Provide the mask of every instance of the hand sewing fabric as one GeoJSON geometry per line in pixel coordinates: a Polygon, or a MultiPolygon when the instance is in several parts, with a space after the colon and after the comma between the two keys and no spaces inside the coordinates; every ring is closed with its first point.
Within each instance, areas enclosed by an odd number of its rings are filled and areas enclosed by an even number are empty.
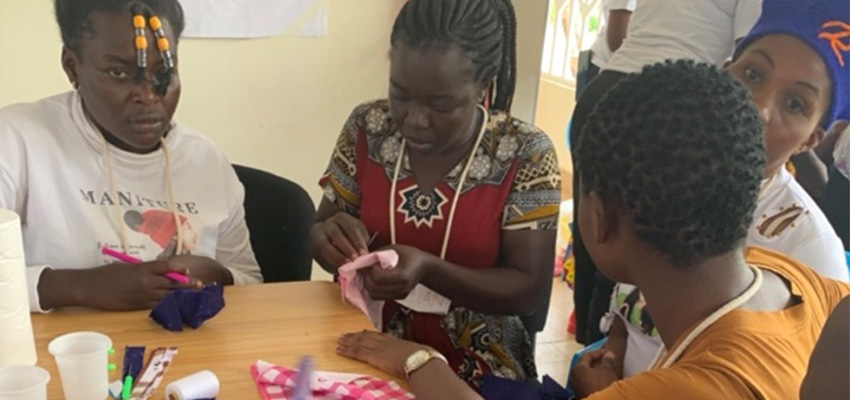
{"type": "Polygon", "coordinates": [[[358,275],[357,271],[364,268],[368,268],[377,265],[384,269],[389,269],[393,268],[398,264],[399,256],[394,250],[387,250],[368,254],[342,266],[338,269],[340,289],[343,301],[347,301],[361,310],[370,320],[379,331],[382,329],[382,310],[385,302],[373,300],[364,286],[363,278],[358,275]]]}

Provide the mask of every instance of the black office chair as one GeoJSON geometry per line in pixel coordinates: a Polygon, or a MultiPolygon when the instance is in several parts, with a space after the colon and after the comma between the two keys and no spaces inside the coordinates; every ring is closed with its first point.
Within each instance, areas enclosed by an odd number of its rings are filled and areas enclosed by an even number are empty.
{"type": "Polygon", "coordinates": [[[311,279],[312,261],[309,232],[314,220],[315,208],[311,199],[304,189],[295,183],[267,172],[239,165],[233,165],[237,175],[245,188],[245,197],[244,206],[251,244],[265,281],[270,282],[303,281],[311,279]]]}

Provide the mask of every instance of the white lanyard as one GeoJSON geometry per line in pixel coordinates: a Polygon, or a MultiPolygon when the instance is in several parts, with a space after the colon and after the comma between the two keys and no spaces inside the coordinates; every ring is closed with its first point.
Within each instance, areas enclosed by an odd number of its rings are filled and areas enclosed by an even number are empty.
{"type": "MultiPolygon", "coordinates": [[[[444,235],[440,256],[444,260],[451,234],[453,220],[457,204],[471,166],[475,157],[478,148],[484,136],[489,118],[489,112],[481,105],[477,106],[482,112],[482,121],[479,133],[474,145],[469,155],[456,189],[448,217],[446,231],[444,235]]],[[[390,227],[391,244],[397,244],[396,237],[395,211],[396,213],[395,201],[398,178],[404,157],[406,145],[406,141],[402,139],[398,157],[395,166],[390,193],[389,221],[390,227]]]]}
{"type": "Polygon", "coordinates": [[[674,363],[694,340],[714,323],[721,318],[733,310],[741,306],[749,300],[757,293],[761,286],[763,281],[763,275],[759,268],[749,266],[753,271],[755,276],[751,285],[740,295],[727,303],[718,309],[697,325],[685,338],[679,346],[675,347],[668,357],[664,361],[660,366],[658,365],[665,355],[665,348],[662,346],[651,364],[650,370],[665,369],[674,363]]]}
{"type": "Polygon", "coordinates": [[[761,187],[759,193],[758,200],[761,201],[765,195],[772,185],[778,173],[776,173],[766,180],[761,187]]]}
{"type": "MultiPolygon", "coordinates": [[[[105,161],[109,183],[110,194],[113,198],[113,209],[116,222],[118,226],[122,249],[125,254],[129,254],[129,247],[126,232],[121,214],[120,199],[118,196],[113,169],[113,161],[110,146],[103,135],[101,133],[102,142],[105,149],[105,161]]],[[[183,240],[181,225],[175,202],[172,188],[171,173],[171,167],[170,152],[163,138],[161,145],[165,162],[165,168],[164,175],[165,187],[170,206],[170,210],[175,220],[177,236],[177,243],[175,255],[181,255],[183,251],[183,240]]]]}

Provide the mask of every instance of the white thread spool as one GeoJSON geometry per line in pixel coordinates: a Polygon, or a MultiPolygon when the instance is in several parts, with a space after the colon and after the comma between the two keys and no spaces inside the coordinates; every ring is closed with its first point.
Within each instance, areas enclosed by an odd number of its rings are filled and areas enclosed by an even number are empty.
{"type": "Polygon", "coordinates": [[[186,400],[209,399],[214,398],[218,395],[220,388],[220,384],[216,375],[208,370],[204,370],[180,379],[169,384],[166,388],[166,398],[169,400],[186,400]]]}
{"type": "Polygon", "coordinates": [[[37,357],[33,332],[31,325],[26,267],[20,219],[16,213],[8,210],[0,209],[0,366],[21,365],[35,366],[37,357]]]}

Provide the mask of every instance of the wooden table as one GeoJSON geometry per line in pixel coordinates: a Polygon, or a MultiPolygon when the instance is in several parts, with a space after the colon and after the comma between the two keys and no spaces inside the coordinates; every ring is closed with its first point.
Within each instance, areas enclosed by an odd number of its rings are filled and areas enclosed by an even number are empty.
{"type": "Polygon", "coordinates": [[[48,389],[49,399],[63,399],[60,378],[53,358],[47,351],[48,344],[52,339],[69,332],[90,330],[104,333],[112,339],[116,351],[111,360],[119,369],[109,374],[111,381],[119,379],[124,347],[128,345],[145,345],[149,352],[156,347],[177,346],[179,351],[152,400],[164,398],[164,388],[168,383],[207,368],[217,375],[222,385],[219,399],[260,399],[249,372],[249,366],[259,359],[283,366],[294,367],[301,355],[314,355],[317,370],[360,373],[391,380],[388,375],[361,363],[335,355],[336,340],[340,333],[372,328],[368,319],[354,307],[342,303],[338,288],[331,282],[302,282],[229,287],[225,289],[226,306],[221,313],[196,330],[186,327],[184,331],[172,333],[148,319],[148,311],[115,313],[86,310],[64,310],[45,315],[33,315],[33,323],[38,353],[38,365],[48,370],[52,376],[48,389]]]}

